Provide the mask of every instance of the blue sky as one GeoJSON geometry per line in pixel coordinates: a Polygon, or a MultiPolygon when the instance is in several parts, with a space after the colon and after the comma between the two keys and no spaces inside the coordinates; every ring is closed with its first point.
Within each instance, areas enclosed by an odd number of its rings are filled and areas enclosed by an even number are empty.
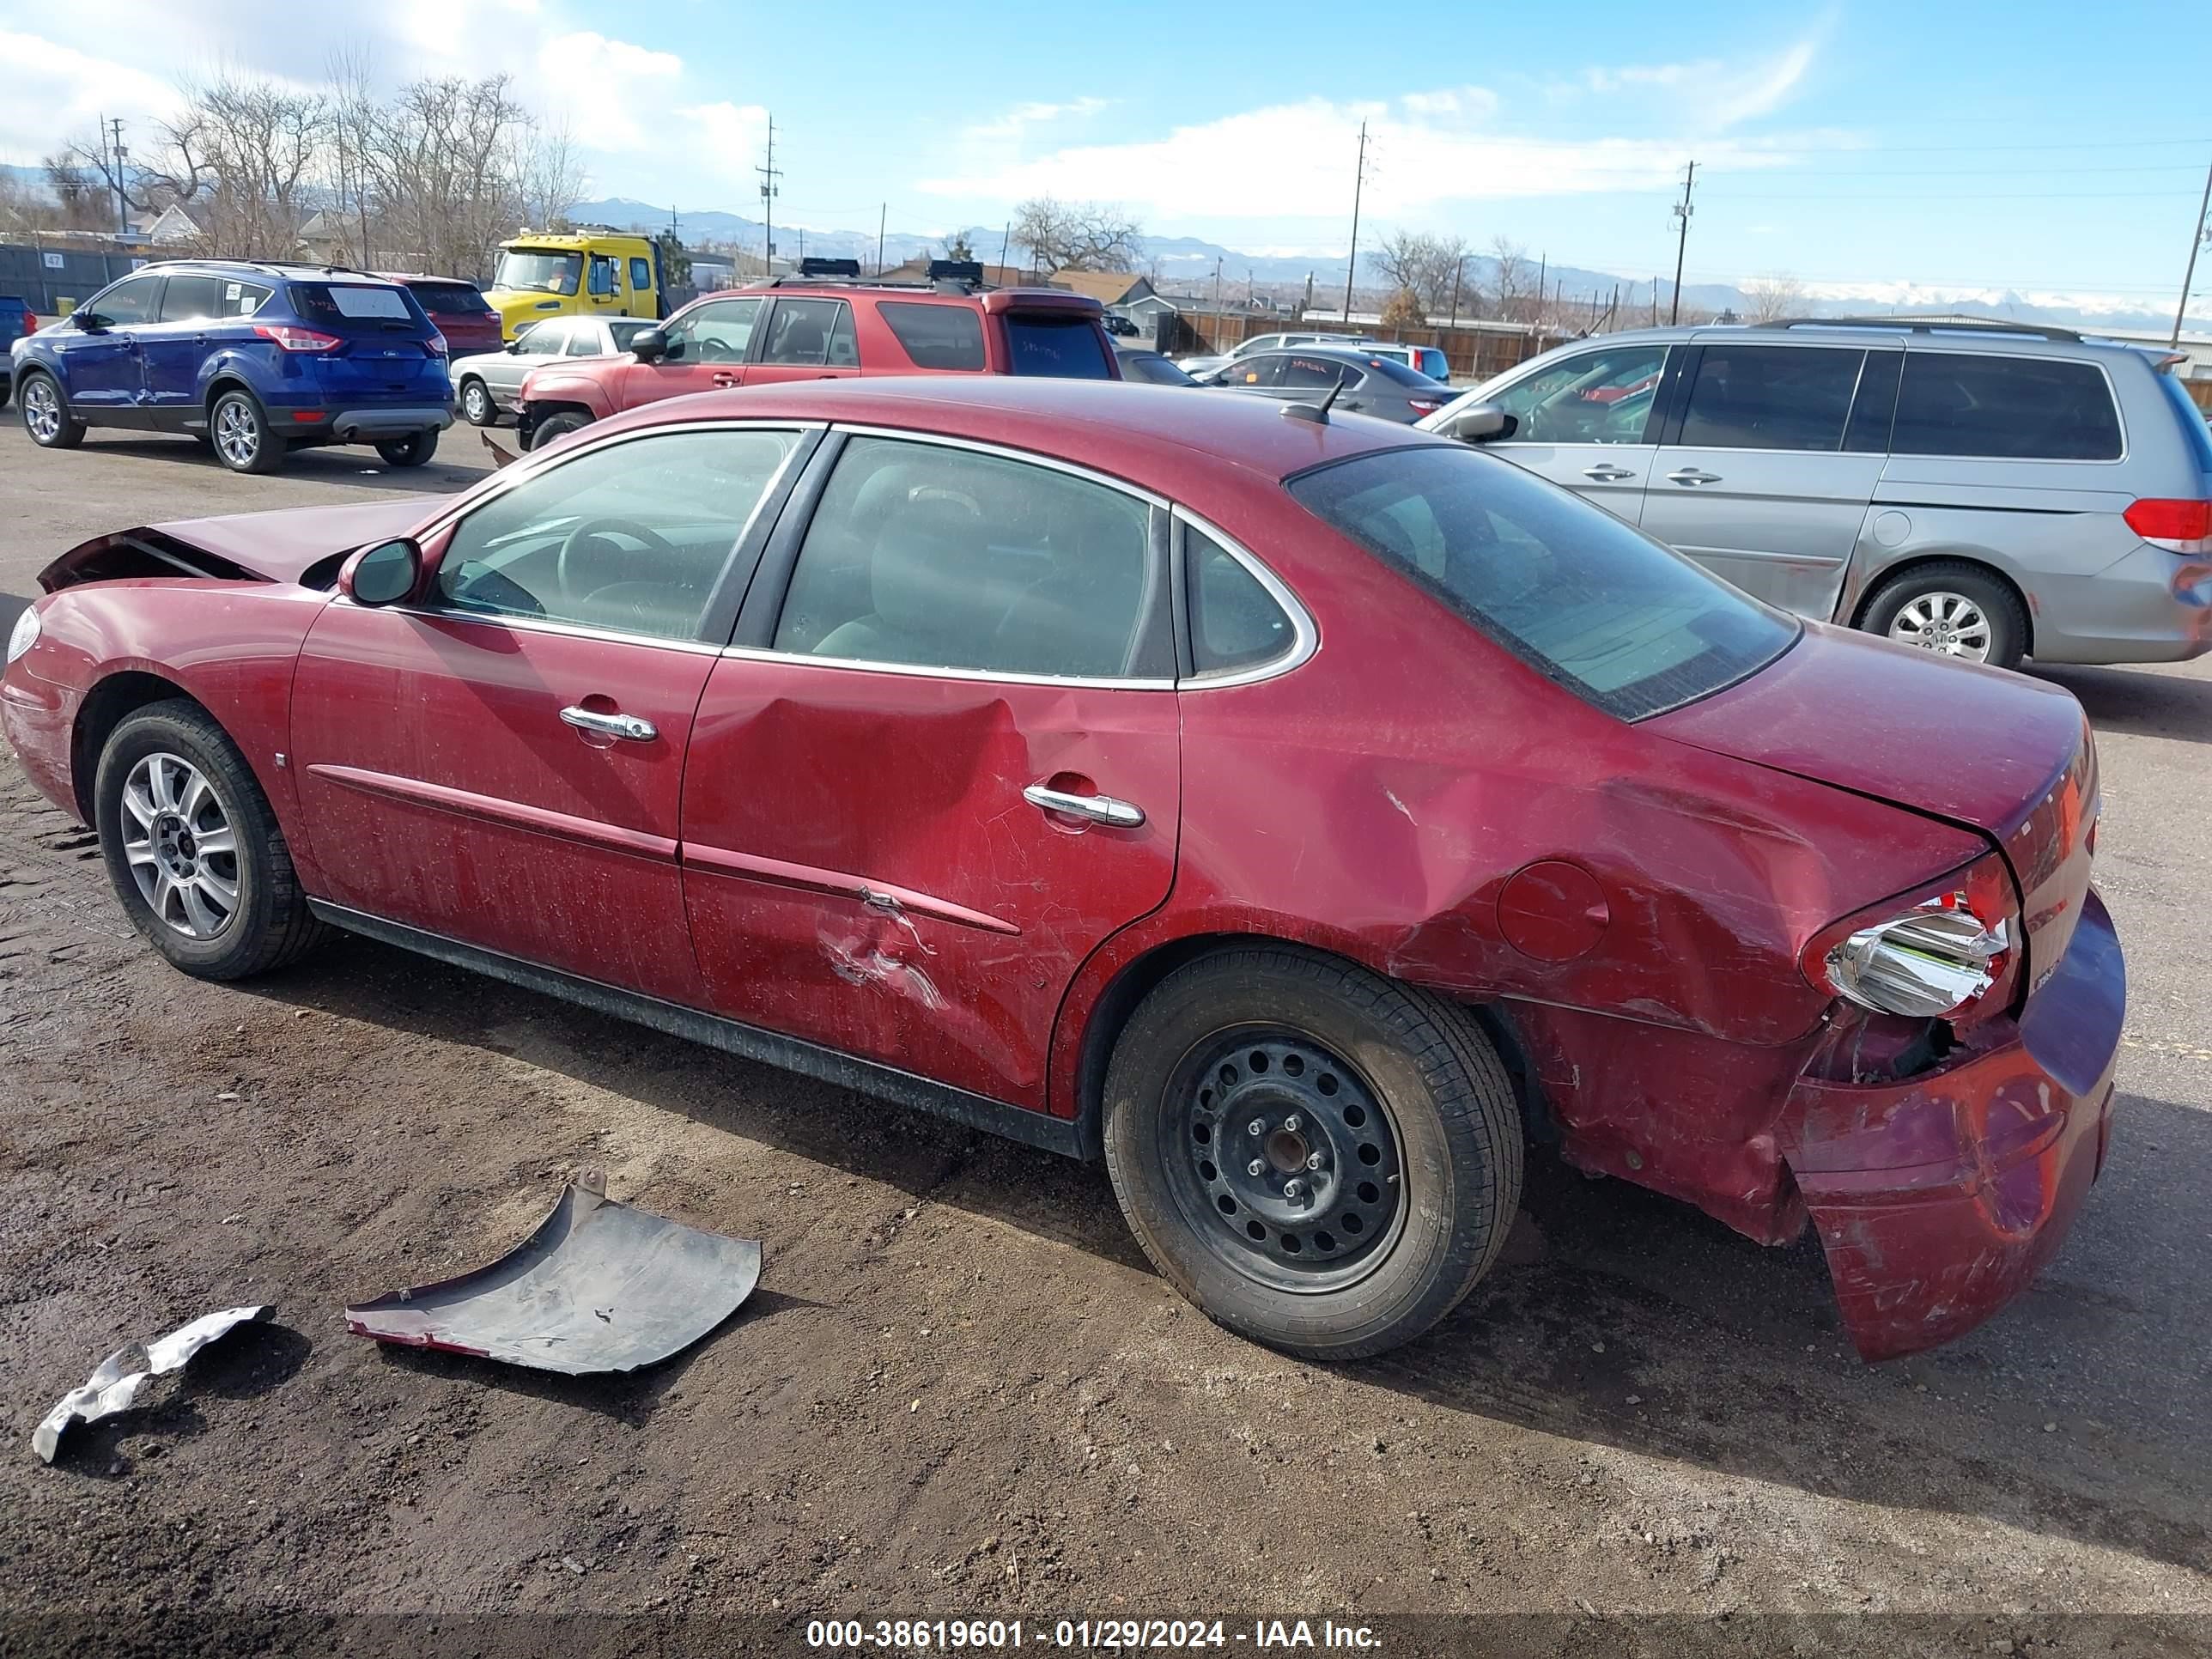
{"type": "Polygon", "coordinates": [[[2203,100],[2212,46],[2179,0],[2107,0],[2093,15],[2045,0],[2006,4],[1631,5],[1586,0],[1571,8],[1407,4],[1364,15],[1389,23],[1347,38],[1342,6],[1123,3],[1109,7],[739,4],[665,0],[647,6],[588,6],[572,0],[407,0],[282,9],[240,0],[0,0],[0,159],[27,161],[104,112],[124,114],[147,140],[174,78],[237,69],[314,81],[336,48],[365,49],[379,77],[507,70],[548,119],[565,119],[583,147],[593,191],[757,214],[754,168],[771,109],[785,177],[778,218],[795,224],[870,230],[884,201],[893,228],[922,232],[1002,222],[1014,200],[1037,191],[1121,203],[1157,234],[1194,234],[1252,252],[1342,252],[1360,122],[1372,136],[1363,240],[1395,227],[1509,238],[1561,261],[1636,276],[1672,271],[1671,203],[1683,161],[1701,163],[1686,277],[1735,281],[1775,273],[1862,292],[1899,283],[2172,304],[2212,145],[2212,111],[2203,100]]]}

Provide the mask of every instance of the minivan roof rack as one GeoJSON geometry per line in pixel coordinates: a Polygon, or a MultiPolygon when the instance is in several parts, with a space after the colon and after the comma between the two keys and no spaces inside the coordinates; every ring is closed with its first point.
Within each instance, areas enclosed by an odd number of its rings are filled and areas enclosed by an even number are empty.
{"type": "Polygon", "coordinates": [[[1781,319],[1749,325],[1754,329],[1781,330],[1804,327],[1880,328],[1914,333],[1959,332],[1963,333],[1988,332],[2028,336],[2063,342],[2079,343],[2083,337],[2076,331],[2050,325],[1989,319],[1927,319],[1881,316],[1825,318],[1813,317],[1781,319]]]}

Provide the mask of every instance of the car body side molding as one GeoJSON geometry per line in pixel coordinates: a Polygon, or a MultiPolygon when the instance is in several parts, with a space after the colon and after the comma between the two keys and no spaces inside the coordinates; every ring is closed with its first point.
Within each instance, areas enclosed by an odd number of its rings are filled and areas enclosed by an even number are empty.
{"type": "Polygon", "coordinates": [[[335,927],[664,1032],[844,1088],[935,1115],[1063,1156],[1084,1158],[1085,1138],[1079,1122],[995,1100],[830,1048],[593,981],[311,897],[307,902],[313,915],[335,927]]]}
{"type": "Polygon", "coordinates": [[[343,765],[318,763],[306,768],[310,774],[326,781],[362,793],[664,862],[674,862],[678,845],[673,839],[622,829],[593,820],[422,781],[343,765]]]}
{"type": "Polygon", "coordinates": [[[1008,936],[1018,936],[1022,929],[1010,921],[929,894],[872,878],[686,842],[682,848],[682,860],[687,869],[850,898],[867,906],[893,912],[909,911],[955,925],[1008,936]]]}

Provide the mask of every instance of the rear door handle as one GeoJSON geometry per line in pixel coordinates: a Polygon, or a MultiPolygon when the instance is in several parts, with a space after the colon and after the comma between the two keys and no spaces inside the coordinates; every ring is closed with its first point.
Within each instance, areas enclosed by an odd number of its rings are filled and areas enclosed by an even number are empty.
{"type": "Polygon", "coordinates": [[[653,723],[635,715],[604,713],[578,706],[569,706],[559,711],[562,721],[579,729],[618,738],[636,741],[650,741],[658,737],[657,728],[653,723]]]}
{"type": "Polygon", "coordinates": [[[1666,475],[1668,480],[1680,484],[1692,486],[1720,482],[1720,476],[1690,467],[1685,467],[1666,475]]]}
{"type": "Polygon", "coordinates": [[[1101,795],[1079,795],[1052,789],[1043,785],[1031,785],[1023,791],[1025,800],[1044,811],[1075,817],[1112,827],[1132,828],[1141,826],[1146,821],[1143,810],[1132,803],[1101,795]]]}
{"type": "Polygon", "coordinates": [[[719,372],[713,374],[710,378],[711,384],[718,387],[725,387],[732,386],[738,384],[737,376],[726,372],[719,372]]]}
{"type": "Polygon", "coordinates": [[[1607,463],[1601,463],[1583,470],[1583,476],[1594,481],[1603,483],[1615,483],[1631,479],[1637,476],[1633,470],[1619,466],[1607,463]]]}

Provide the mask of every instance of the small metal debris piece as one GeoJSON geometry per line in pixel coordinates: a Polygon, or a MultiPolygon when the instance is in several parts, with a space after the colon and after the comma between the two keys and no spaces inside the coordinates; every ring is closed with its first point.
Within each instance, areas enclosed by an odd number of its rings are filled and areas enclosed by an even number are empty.
{"type": "Polygon", "coordinates": [[[161,1338],[119,1349],[101,1362],[83,1386],[65,1395],[34,1430],[32,1444],[41,1459],[50,1464],[54,1461],[62,1433],[72,1422],[96,1420],[131,1408],[145,1382],[152,1376],[178,1370],[199,1352],[240,1323],[263,1321],[274,1309],[266,1304],[234,1308],[204,1316],[161,1338]]]}
{"type": "Polygon", "coordinates": [[[665,1359],[705,1336],[744,1302],[758,1283],[763,1244],[692,1228],[605,1198],[603,1177],[587,1171],[564,1189],[552,1213],[524,1243],[497,1261],[454,1279],[398,1291],[344,1310],[349,1333],[394,1344],[441,1349],[568,1375],[630,1370],[665,1359]]]}

